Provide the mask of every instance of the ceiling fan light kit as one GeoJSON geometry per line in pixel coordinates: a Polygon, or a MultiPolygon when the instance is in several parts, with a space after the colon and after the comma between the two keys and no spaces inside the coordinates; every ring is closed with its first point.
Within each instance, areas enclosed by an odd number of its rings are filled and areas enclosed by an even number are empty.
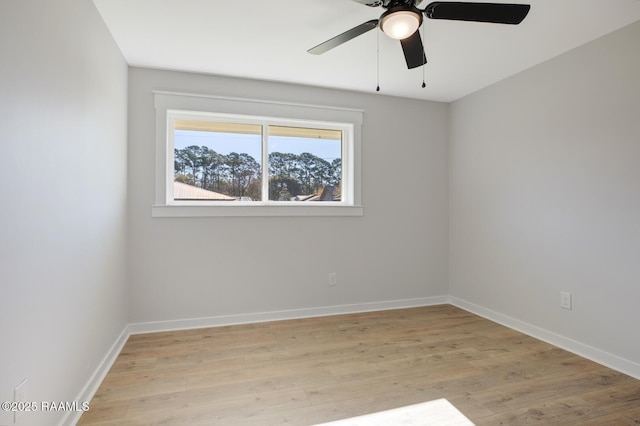
{"type": "Polygon", "coordinates": [[[422,18],[421,11],[414,7],[415,8],[395,7],[397,8],[390,9],[383,13],[380,18],[380,26],[382,31],[391,38],[398,40],[402,40],[412,35],[420,26],[422,22],[422,18]]]}
{"type": "Polygon", "coordinates": [[[427,62],[419,30],[423,20],[423,15],[430,19],[452,20],[517,25],[526,17],[530,9],[530,5],[526,4],[491,3],[436,1],[429,4],[422,10],[415,7],[421,0],[351,0],[370,7],[381,7],[387,10],[376,20],[370,20],[324,42],[308,50],[311,54],[322,54],[379,26],[384,33],[390,37],[400,41],[408,68],[411,69],[423,65],[427,62]]]}

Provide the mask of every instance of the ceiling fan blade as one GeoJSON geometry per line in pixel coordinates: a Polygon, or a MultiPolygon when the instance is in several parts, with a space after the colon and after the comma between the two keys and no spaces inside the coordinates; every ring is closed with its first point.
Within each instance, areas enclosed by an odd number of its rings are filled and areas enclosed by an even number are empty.
{"type": "Polygon", "coordinates": [[[424,49],[419,30],[414,32],[414,34],[403,40],[400,40],[403,50],[406,62],[409,69],[415,68],[423,65],[427,63],[426,54],[425,56],[424,49]]]}
{"type": "Polygon", "coordinates": [[[527,15],[530,9],[530,5],[524,4],[488,3],[458,2],[441,2],[437,1],[431,3],[425,8],[424,12],[427,17],[431,19],[459,20],[466,21],[485,22],[507,24],[519,24],[527,15]]]}
{"type": "Polygon", "coordinates": [[[320,44],[308,50],[309,53],[316,54],[321,54],[342,44],[375,28],[378,26],[379,20],[375,19],[366,22],[351,29],[320,44]]]}
{"type": "Polygon", "coordinates": [[[352,1],[372,7],[377,7],[382,5],[384,1],[380,0],[352,0],[352,1]]]}

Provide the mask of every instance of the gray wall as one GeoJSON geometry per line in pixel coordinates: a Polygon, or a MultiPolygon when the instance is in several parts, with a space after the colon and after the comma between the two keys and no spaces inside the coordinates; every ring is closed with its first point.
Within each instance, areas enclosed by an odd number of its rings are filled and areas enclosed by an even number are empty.
{"type": "Polygon", "coordinates": [[[447,122],[448,106],[444,104],[283,84],[136,68],[131,68],[129,76],[129,161],[131,292],[131,322],[142,322],[252,313],[441,296],[447,294],[448,218],[448,180],[447,122]],[[152,93],[154,89],[365,109],[362,143],[362,189],[363,217],[285,217],[151,218],[151,207],[154,202],[155,119],[152,93]],[[328,287],[328,272],[337,272],[338,286],[328,287]]]}
{"type": "Polygon", "coordinates": [[[451,107],[450,169],[450,292],[453,296],[576,341],[635,363],[636,374],[640,374],[640,346],[638,338],[640,287],[640,51],[640,23],[636,23],[453,103],[451,107]],[[573,293],[574,309],[570,311],[559,308],[561,290],[573,293]]]}
{"type": "MultiPolygon", "coordinates": [[[[0,1],[0,143],[2,148],[0,224],[0,401],[13,401],[13,387],[28,378],[28,401],[74,401],[129,320],[126,291],[126,135],[127,66],[91,0],[37,1],[4,1],[0,1]]],[[[56,424],[65,413],[25,415],[23,424],[56,424]]],[[[12,424],[12,415],[0,410],[0,424],[12,424]]]]}

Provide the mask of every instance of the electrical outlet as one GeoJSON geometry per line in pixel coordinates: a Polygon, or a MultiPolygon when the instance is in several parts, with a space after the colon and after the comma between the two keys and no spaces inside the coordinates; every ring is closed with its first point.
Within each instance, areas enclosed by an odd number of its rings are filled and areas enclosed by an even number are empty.
{"type": "MultiPolygon", "coordinates": [[[[26,403],[28,394],[27,380],[25,378],[14,390],[14,402],[19,403],[26,403]]],[[[21,418],[23,414],[23,410],[18,409],[14,413],[14,423],[17,423],[19,418],[21,418]]]]}
{"type": "Polygon", "coordinates": [[[333,273],[329,273],[329,285],[332,286],[336,286],[337,284],[337,275],[334,271],[333,273]]]}
{"type": "Polygon", "coordinates": [[[560,304],[561,308],[567,309],[570,310],[572,309],[572,304],[571,293],[565,292],[561,292],[560,295],[560,304]]]}

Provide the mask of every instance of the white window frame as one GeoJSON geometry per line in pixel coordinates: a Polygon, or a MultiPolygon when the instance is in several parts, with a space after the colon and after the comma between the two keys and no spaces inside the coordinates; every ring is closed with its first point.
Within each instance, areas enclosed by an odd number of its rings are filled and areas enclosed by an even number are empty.
{"type": "MultiPolygon", "coordinates": [[[[156,114],[156,186],[155,203],[152,207],[152,217],[199,217],[222,216],[363,216],[360,193],[360,151],[363,114],[362,110],[246,99],[156,91],[154,95],[156,114]],[[342,156],[342,201],[306,202],[272,201],[268,200],[245,202],[185,201],[173,199],[174,162],[173,121],[178,118],[196,119],[269,125],[334,129],[343,131],[342,156]]],[[[268,153],[263,148],[262,157],[262,169],[268,169],[268,153]]],[[[263,178],[263,188],[269,184],[263,178]]]]}

